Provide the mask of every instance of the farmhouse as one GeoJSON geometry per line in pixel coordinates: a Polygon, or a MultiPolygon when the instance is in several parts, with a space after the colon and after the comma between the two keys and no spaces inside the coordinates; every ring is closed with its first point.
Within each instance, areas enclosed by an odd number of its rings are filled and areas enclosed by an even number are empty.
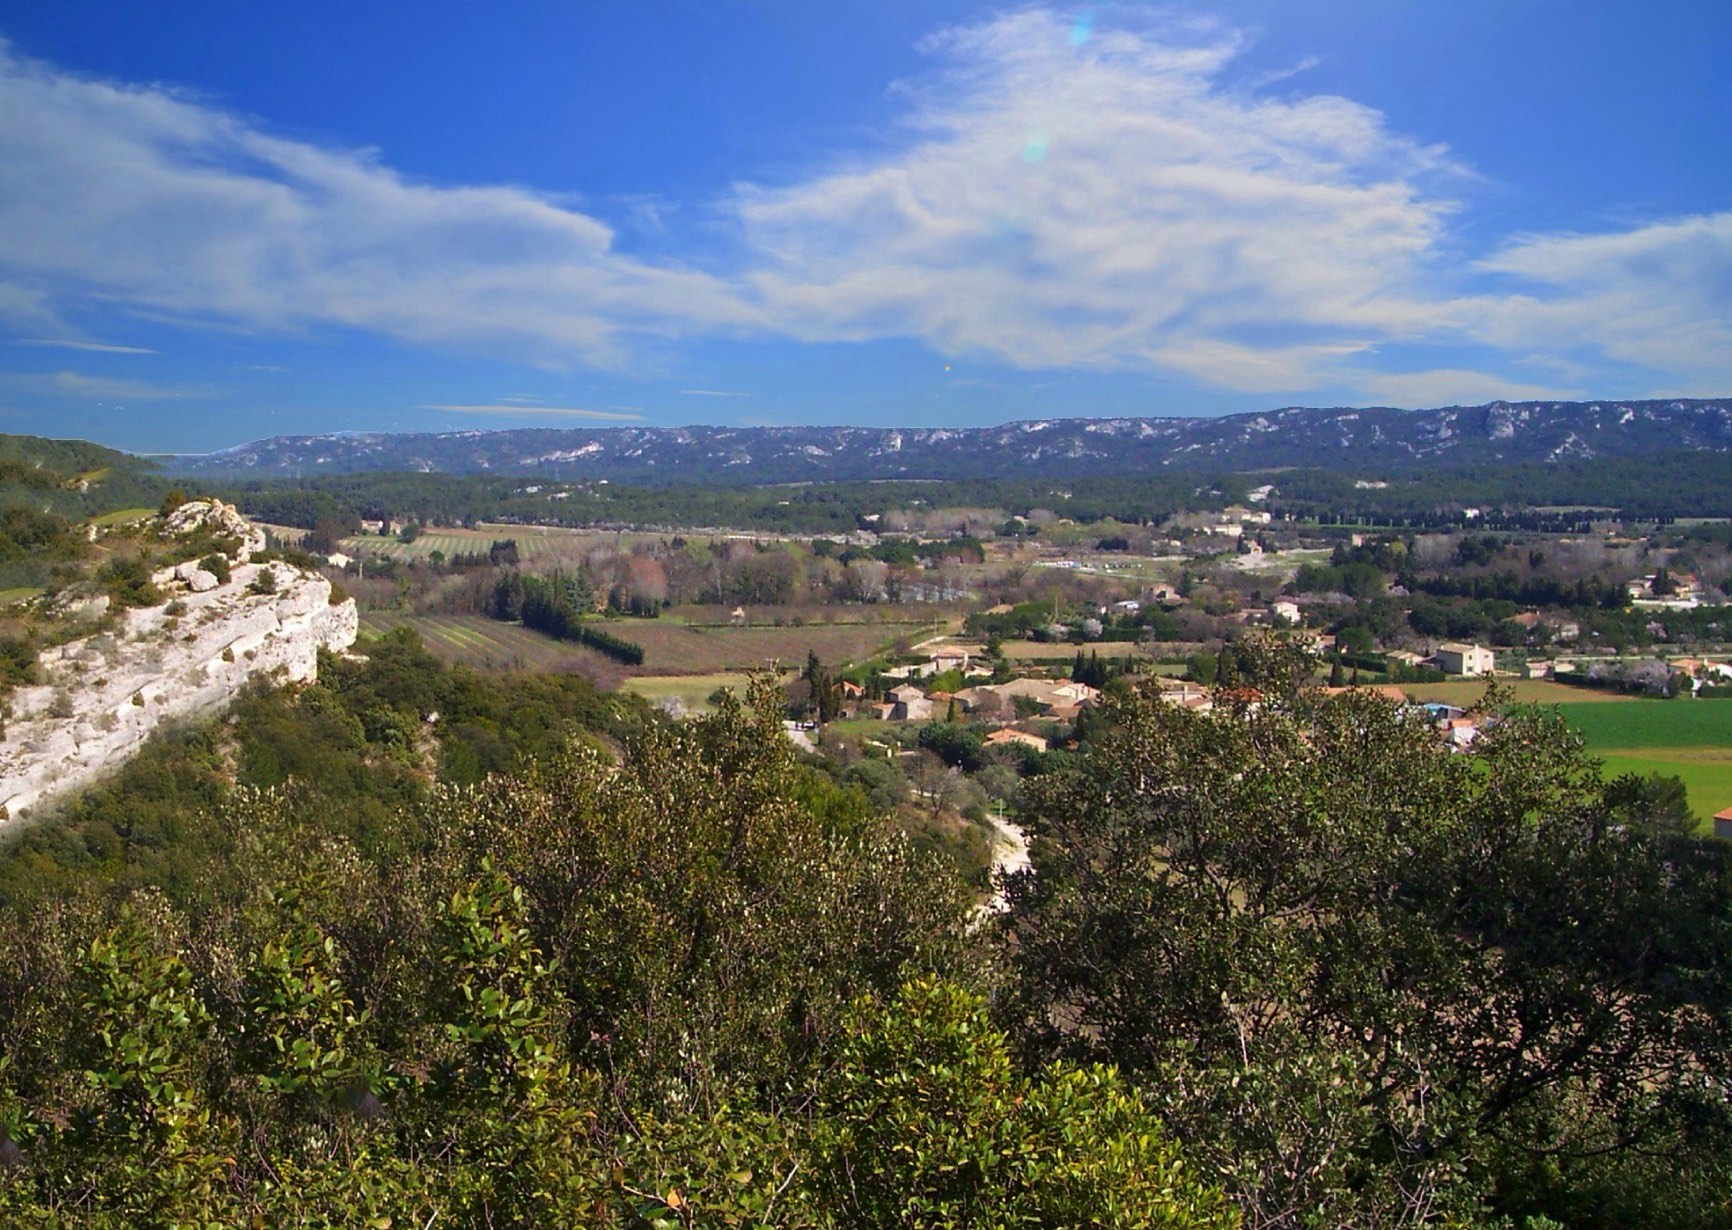
{"type": "Polygon", "coordinates": [[[1443,673],[1471,677],[1491,674],[1495,668],[1495,656],[1489,648],[1464,643],[1452,642],[1441,645],[1433,655],[1432,662],[1443,673]]]}
{"type": "Polygon", "coordinates": [[[1714,814],[1714,834],[1717,838],[1732,840],[1732,807],[1714,814]]]}

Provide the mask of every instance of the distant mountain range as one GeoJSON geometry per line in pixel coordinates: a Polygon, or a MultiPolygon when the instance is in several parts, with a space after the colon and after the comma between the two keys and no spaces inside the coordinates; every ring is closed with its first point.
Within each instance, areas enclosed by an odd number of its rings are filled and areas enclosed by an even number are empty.
{"type": "Polygon", "coordinates": [[[881,479],[1113,476],[1174,470],[1227,472],[1315,466],[1395,474],[1495,462],[1540,462],[1626,457],[1683,450],[1732,451],[1732,399],[1706,400],[1493,403],[1412,411],[1389,408],[1295,408],[1211,418],[1044,419],[980,428],[734,427],[641,427],[279,436],[214,453],[161,458],[169,474],[262,478],[391,471],[510,475],[652,483],[768,483],[881,479]]]}

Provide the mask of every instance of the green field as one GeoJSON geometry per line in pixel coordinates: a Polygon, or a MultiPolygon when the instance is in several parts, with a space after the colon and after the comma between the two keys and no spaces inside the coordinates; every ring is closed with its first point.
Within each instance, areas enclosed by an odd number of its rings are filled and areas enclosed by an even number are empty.
{"type": "Polygon", "coordinates": [[[743,697],[749,677],[743,673],[719,672],[703,675],[663,676],[640,676],[626,680],[621,686],[622,690],[634,692],[652,703],[675,700],[689,712],[704,712],[710,709],[708,698],[720,688],[728,688],[743,697]]]}
{"type": "Polygon", "coordinates": [[[1685,784],[1691,806],[1704,824],[1718,812],[1732,807],[1732,747],[1672,752],[1648,752],[1631,755],[1618,752],[1594,752],[1604,761],[1603,776],[1608,779],[1627,773],[1643,775],[1657,774],[1679,777],[1685,784]]]}
{"type": "Polygon", "coordinates": [[[1693,810],[1705,822],[1717,812],[1732,807],[1732,702],[1721,700],[1650,700],[1633,703],[1594,701],[1569,704],[1560,708],[1566,720],[1582,733],[1592,754],[1603,759],[1607,778],[1627,773],[1675,775],[1685,783],[1693,810]]]}
{"type": "MultiPolygon", "coordinates": [[[[1603,774],[1608,778],[1628,773],[1673,775],[1685,782],[1692,808],[1705,824],[1716,812],[1732,807],[1732,700],[1663,700],[1594,692],[1546,680],[1503,682],[1517,702],[1557,706],[1565,721],[1582,734],[1590,753],[1604,762],[1603,774]]],[[[1415,700],[1433,700],[1470,707],[1485,693],[1481,683],[1464,682],[1401,686],[1415,700]]]]}
{"type": "Polygon", "coordinates": [[[1584,734],[1591,748],[1622,749],[1732,748],[1732,703],[1725,700],[1652,700],[1629,703],[1592,701],[1571,704],[1561,707],[1566,719],[1584,734]]]}

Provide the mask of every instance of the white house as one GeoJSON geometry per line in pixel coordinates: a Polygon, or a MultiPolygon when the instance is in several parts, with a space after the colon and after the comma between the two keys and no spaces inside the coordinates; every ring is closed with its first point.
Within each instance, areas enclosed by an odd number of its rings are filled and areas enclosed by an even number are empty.
{"type": "Polygon", "coordinates": [[[1302,622],[1302,613],[1298,603],[1283,599],[1271,603],[1269,608],[1274,618],[1281,622],[1291,625],[1296,625],[1302,622]]]}
{"type": "Polygon", "coordinates": [[[1495,668],[1495,655],[1490,649],[1480,646],[1454,642],[1441,645],[1433,656],[1434,664],[1445,673],[1471,677],[1491,674],[1495,668]]]}

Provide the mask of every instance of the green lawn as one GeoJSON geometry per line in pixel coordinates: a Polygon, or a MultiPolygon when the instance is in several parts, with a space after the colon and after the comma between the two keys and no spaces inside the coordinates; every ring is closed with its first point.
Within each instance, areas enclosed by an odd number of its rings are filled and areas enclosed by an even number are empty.
{"type": "Polygon", "coordinates": [[[678,700],[688,712],[707,712],[710,708],[708,697],[720,688],[727,688],[744,697],[749,679],[746,674],[737,672],[716,672],[700,675],[662,676],[639,676],[626,680],[620,689],[636,693],[652,703],[670,699],[678,700]]]}
{"type": "Polygon", "coordinates": [[[1732,807],[1732,748],[1721,748],[1693,756],[1686,752],[1644,751],[1620,751],[1596,752],[1604,761],[1603,776],[1608,779],[1628,773],[1676,776],[1684,782],[1692,809],[1705,824],[1715,813],[1732,807]]]}
{"type": "Polygon", "coordinates": [[[1583,733],[1591,749],[1627,749],[1726,748],[1732,758],[1732,700],[1655,700],[1637,702],[1599,701],[1564,704],[1560,709],[1568,722],[1583,733]]]}
{"type": "MultiPolygon", "coordinates": [[[[1732,807],[1732,700],[1663,700],[1624,696],[1606,696],[1547,681],[1519,681],[1509,686],[1518,702],[1557,705],[1565,721],[1581,733],[1591,754],[1604,761],[1603,775],[1609,779],[1626,773],[1674,775],[1684,781],[1692,808],[1705,824],[1716,812],[1732,807]]],[[[1479,683],[1448,683],[1431,685],[1404,685],[1404,690],[1417,699],[1472,705],[1484,691],[1479,683]]]]}

